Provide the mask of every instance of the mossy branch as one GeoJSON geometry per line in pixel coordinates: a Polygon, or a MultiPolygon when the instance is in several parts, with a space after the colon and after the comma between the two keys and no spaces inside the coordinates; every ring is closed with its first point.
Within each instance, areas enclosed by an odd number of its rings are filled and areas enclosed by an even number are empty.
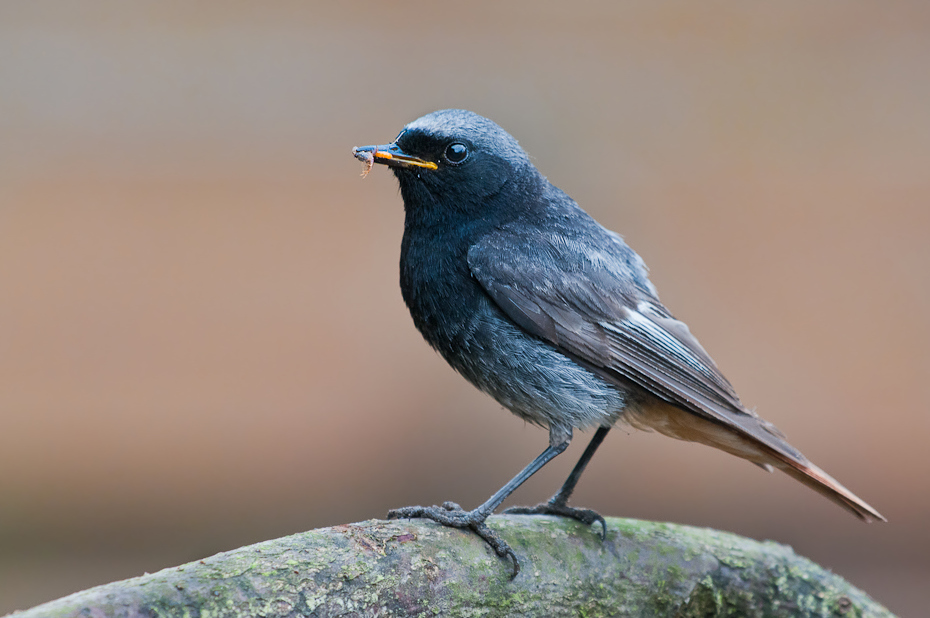
{"type": "Polygon", "coordinates": [[[266,617],[329,616],[673,616],[678,617],[751,616],[892,616],[890,612],[838,576],[797,555],[790,548],[771,542],[760,542],[713,530],[609,517],[606,540],[602,544],[596,530],[565,519],[536,516],[496,516],[488,521],[520,555],[523,570],[512,582],[510,564],[495,555],[474,535],[421,520],[371,521],[311,531],[230,551],[196,562],[84,591],[14,615],[18,618],[81,616],[261,616],[266,617]]]}

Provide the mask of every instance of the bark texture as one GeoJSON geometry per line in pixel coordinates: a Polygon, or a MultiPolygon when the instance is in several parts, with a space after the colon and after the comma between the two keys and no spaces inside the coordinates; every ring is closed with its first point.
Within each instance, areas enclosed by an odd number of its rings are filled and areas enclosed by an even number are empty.
{"type": "Polygon", "coordinates": [[[522,572],[512,581],[510,564],[494,555],[475,535],[420,520],[371,521],[311,531],[226,552],[199,561],[87,590],[13,615],[17,618],[168,616],[214,617],[219,616],[307,617],[360,616],[538,616],[542,617],[653,616],[693,617],[740,616],[892,617],[890,612],[844,580],[774,541],[760,542],[715,530],[608,517],[607,539],[602,543],[596,531],[571,520],[538,516],[495,516],[488,521],[512,546],[521,559],[522,572]]]}

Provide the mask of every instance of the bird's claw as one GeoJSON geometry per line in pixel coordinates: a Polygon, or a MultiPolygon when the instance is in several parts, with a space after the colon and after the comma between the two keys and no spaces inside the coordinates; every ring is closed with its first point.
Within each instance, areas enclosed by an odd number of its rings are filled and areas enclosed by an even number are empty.
{"type": "Polygon", "coordinates": [[[504,514],[537,515],[553,515],[567,517],[573,519],[590,526],[596,522],[601,524],[602,530],[600,535],[602,542],[606,539],[606,522],[603,516],[591,509],[583,509],[572,507],[562,503],[545,502],[532,507],[512,507],[503,511],[504,514]]]}
{"type": "Polygon", "coordinates": [[[511,579],[515,578],[520,570],[520,564],[516,555],[509,545],[494,531],[485,522],[487,515],[480,514],[475,511],[466,511],[456,503],[447,501],[440,506],[424,507],[420,506],[404,507],[390,510],[387,515],[388,519],[409,518],[426,518],[448,527],[469,529],[482,539],[502,558],[510,558],[513,568],[511,579]]]}

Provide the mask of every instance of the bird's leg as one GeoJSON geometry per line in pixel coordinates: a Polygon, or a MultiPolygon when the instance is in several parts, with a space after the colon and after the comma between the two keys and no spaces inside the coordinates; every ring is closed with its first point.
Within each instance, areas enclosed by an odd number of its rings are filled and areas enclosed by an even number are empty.
{"type": "Polygon", "coordinates": [[[503,511],[508,514],[545,514],[558,515],[572,518],[588,525],[598,522],[602,525],[601,537],[603,541],[606,537],[606,523],[603,517],[594,510],[569,507],[567,503],[581,475],[597,449],[609,431],[610,427],[600,427],[596,432],[581,457],[560,489],[548,502],[540,504],[534,507],[513,507],[503,511]]]}
{"type": "Polygon", "coordinates": [[[519,561],[510,546],[495,532],[486,525],[486,520],[507,497],[542,467],[567,448],[571,439],[571,430],[550,429],[550,445],[534,460],[483,504],[471,511],[465,511],[455,502],[446,502],[439,506],[424,507],[420,506],[405,507],[389,511],[387,519],[404,518],[427,518],[446,526],[458,528],[468,528],[490,545],[501,558],[509,557],[513,563],[512,577],[516,577],[520,569],[519,561]]]}

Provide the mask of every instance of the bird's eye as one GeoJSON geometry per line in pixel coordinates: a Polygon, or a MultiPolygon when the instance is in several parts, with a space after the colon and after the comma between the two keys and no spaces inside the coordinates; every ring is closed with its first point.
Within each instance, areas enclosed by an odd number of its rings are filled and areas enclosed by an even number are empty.
{"type": "Polygon", "coordinates": [[[445,150],[443,156],[449,163],[456,164],[462,163],[468,157],[468,149],[463,143],[455,142],[448,145],[445,150]]]}

